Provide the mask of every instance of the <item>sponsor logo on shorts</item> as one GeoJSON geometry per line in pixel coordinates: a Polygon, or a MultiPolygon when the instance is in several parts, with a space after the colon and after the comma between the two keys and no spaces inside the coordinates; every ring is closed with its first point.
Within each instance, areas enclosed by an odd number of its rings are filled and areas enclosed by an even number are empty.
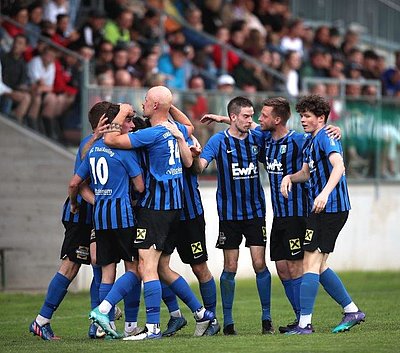
{"type": "Polygon", "coordinates": [[[305,245],[309,244],[312,240],[314,231],[309,229],[306,229],[306,231],[304,243],[305,245]]]}
{"type": "Polygon", "coordinates": [[[134,243],[138,243],[142,242],[146,239],[146,235],[147,229],[139,228],[137,228],[136,235],[136,239],[135,237],[134,243]]]}
{"type": "Polygon", "coordinates": [[[201,242],[195,242],[197,243],[192,243],[191,245],[192,253],[195,255],[203,252],[203,251],[202,247],[201,242]]]}
{"type": "Polygon", "coordinates": [[[265,243],[267,240],[267,234],[266,227],[264,226],[262,226],[263,240],[265,243]]]}
{"type": "Polygon", "coordinates": [[[219,232],[218,243],[220,245],[224,245],[226,240],[226,236],[225,236],[224,232],[219,232]]]}
{"type": "Polygon", "coordinates": [[[297,250],[301,249],[300,239],[299,238],[295,238],[293,239],[289,239],[289,244],[290,250],[297,250]]]}
{"type": "Polygon", "coordinates": [[[89,247],[81,246],[79,246],[79,247],[76,251],[75,250],[77,259],[86,260],[88,260],[89,254],[89,247]]]}

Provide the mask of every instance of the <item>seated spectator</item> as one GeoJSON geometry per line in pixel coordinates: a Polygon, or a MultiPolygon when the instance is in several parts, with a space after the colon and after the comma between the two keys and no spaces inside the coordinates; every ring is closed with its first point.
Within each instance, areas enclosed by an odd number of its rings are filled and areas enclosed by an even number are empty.
{"type": "Polygon", "coordinates": [[[12,116],[21,124],[22,124],[31,102],[31,96],[29,91],[28,82],[26,62],[23,58],[23,53],[25,52],[27,45],[27,40],[25,36],[20,34],[15,36],[11,52],[1,55],[1,63],[3,71],[2,76],[2,80],[8,89],[0,96],[0,106],[1,112],[12,116]]]}
{"type": "Polygon", "coordinates": [[[203,32],[202,15],[201,11],[195,7],[189,7],[185,12],[185,19],[187,22],[194,29],[186,27],[182,29],[186,39],[186,43],[191,45],[196,50],[201,50],[209,46],[211,47],[213,43],[208,39],[201,34],[203,32]]]}
{"type": "Polygon", "coordinates": [[[79,46],[85,45],[89,47],[98,48],[103,41],[104,33],[104,28],[106,21],[106,15],[103,11],[96,9],[89,12],[87,21],[82,27],[79,32],[80,36],[78,42],[79,46]]]}
{"type": "Polygon", "coordinates": [[[323,25],[323,26],[318,27],[315,33],[313,46],[313,50],[320,50],[326,52],[330,52],[330,28],[327,26],[323,25]]]}
{"type": "Polygon", "coordinates": [[[122,69],[126,69],[128,65],[128,51],[126,45],[122,44],[118,44],[114,49],[113,55],[112,64],[114,71],[116,71],[122,69]]]}
{"type": "Polygon", "coordinates": [[[378,66],[378,56],[374,50],[365,50],[363,54],[363,67],[362,76],[367,79],[380,79],[380,76],[378,66]]]}
{"type": "MultiPolygon", "coordinates": [[[[225,71],[231,73],[235,67],[240,61],[239,56],[234,52],[230,50],[226,50],[226,57],[224,57],[224,51],[220,44],[214,44],[213,47],[212,56],[216,67],[220,72],[225,71]],[[226,60],[225,64],[223,60],[226,60]]],[[[230,41],[230,33],[227,27],[222,26],[217,29],[216,38],[220,43],[224,44],[228,44],[230,41]]]]}
{"type": "Polygon", "coordinates": [[[141,74],[140,69],[140,63],[139,61],[142,55],[142,50],[141,46],[133,42],[129,44],[128,49],[128,60],[127,69],[133,76],[140,77],[141,74]]]}
{"type": "Polygon", "coordinates": [[[384,92],[386,95],[391,96],[400,97],[400,51],[396,51],[398,52],[395,52],[395,66],[392,68],[387,69],[384,73],[382,77],[384,92]]]}
{"type": "Polygon", "coordinates": [[[9,15],[10,15],[11,19],[18,23],[21,27],[17,26],[6,20],[3,21],[2,26],[4,30],[2,34],[1,45],[1,50],[4,52],[9,52],[13,44],[13,38],[20,34],[25,34],[24,28],[27,24],[29,19],[28,14],[28,10],[24,7],[20,7],[15,5],[12,8],[9,15]]]}
{"type": "Polygon", "coordinates": [[[74,31],[70,32],[68,31],[69,25],[69,21],[70,19],[68,15],[64,14],[60,14],[58,15],[57,16],[56,23],[56,27],[55,34],[51,37],[52,41],[61,46],[66,47],[72,43],[79,39],[79,33],[74,30],[74,31]]]}
{"type": "Polygon", "coordinates": [[[300,90],[300,79],[298,71],[302,64],[300,53],[295,51],[288,51],[285,56],[285,60],[282,66],[282,72],[286,79],[286,89],[289,94],[294,97],[298,97],[300,90]]]}
{"type": "Polygon", "coordinates": [[[139,36],[137,40],[145,51],[150,51],[153,46],[160,41],[161,34],[160,15],[156,11],[152,9],[148,9],[145,13],[142,19],[134,22],[134,27],[139,36]]]}
{"type": "Polygon", "coordinates": [[[331,55],[326,51],[319,48],[311,52],[310,62],[303,66],[301,70],[301,77],[329,77],[329,69],[331,66],[331,55]]]}
{"type": "Polygon", "coordinates": [[[66,0],[51,0],[47,2],[46,2],[44,6],[44,10],[43,19],[49,21],[54,24],[56,24],[58,15],[63,14],[68,15],[68,1],[66,0]]]}
{"type": "MultiPolygon", "coordinates": [[[[156,75],[159,80],[162,77],[159,77],[158,58],[157,54],[150,52],[146,54],[140,59],[140,63],[141,81],[144,87],[152,87],[156,77],[156,75]]],[[[165,73],[163,79],[165,80],[165,73]]]]}
{"type": "Polygon", "coordinates": [[[122,10],[118,16],[115,20],[108,20],[105,26],[104,31],[104,39],[112,43],[114,46],[120,43],[129,43],[131,40],[130,30],[133,24],[134,17],[132,12],[128,10],[122,10]]]}
{"type": "Polygon", "coordinates": [[[96,51],[95,70],[95,74],[97,75],[100,68],[106,67],[111,68],[112,68],[113,55],[114,47],[112,43],[108,41],[102,41],[100,45],[97,49],[96,51]]]}
{"type": "Polygon", "coordinates": [[[36,48],[38,40],[41,33],[41,24],[43,16],[43,7],[40,1],[35,1],[28,7],[29,17],[29,21],[26,25],[26,34],[29,44],[32,48],[36,48]]]}
{"type": "Polygon", "coordinates": [[[288,24],[287,34],[282,38],[280,44],[280,48],[283,53],[290,51],[295,51],[299,53],[302,58],[304,53],[303,50],[303,42],[302,38],[304,29],[303,20],[299,19],[292,19],[288,24]]]}

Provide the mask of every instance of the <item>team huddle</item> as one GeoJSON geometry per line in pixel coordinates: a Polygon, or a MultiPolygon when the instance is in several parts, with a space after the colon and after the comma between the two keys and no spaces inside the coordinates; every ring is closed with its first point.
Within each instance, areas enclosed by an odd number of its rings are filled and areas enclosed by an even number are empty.
{"type": "Polygon", "coordinates": [[[237,335],[232,311],[240,245],[243,239],[250,252],[261,305],[261,334],[275,334],[270,311],[271,293],[271,275],[264,258],[267,241],[265,197],[259,174],[259,163],[264,165],[269,177],[271,200],[274,213],[270,239],[270,253],[294,313],[294,322],[279,327],[279,332],[287,334],[312,334],[314,330],[311,321],[319,283],[344,310],[344,316],[332,332],[343,332],[364,321],[365,315],[353,301],[338,276],[326,263],[329,253],[333,252],[338,234],[346,222],[350,208],[339,129],[326,125],[330,110],[329,103],[319,96],[311,95],[301,98],[296,106],[305,133],[296,132],[285,127],[290,116],[289,102],[283,98],[269,98],[264,101],[258,125],[253,122],[254,106],[246,97],[234,97],[227,106],[228,117],[206,114],[201,121],[205,123],[218,122],[230,124],[228,128],[213,135],[202,149],[194,135],[194,127],[185,114],[172,104],[172,94],[167,87],[155,86],[147,92],[143,105],[143,119],[136,116],[136,112],[130,104],[96,103],[88,114],[94,133],[82,141],[76,159],[74,174],[69,185],[69,197],[64,205],[62,220],[65,228],[65,237],[61,252],[61,266],[50,283],[43,306],[28,330],[45,340],[58,340],[50,325],[52,316],[66,294],[69,285],[78,272],[81,264],[93,264],[93,278],[90,290],[91,303],[89,337],[134,340],[156,339],[173,335],[187,324],[177,303],[177,296],[190,308],[195,320],[195,336],[213,336],[222,329],[224,335],[237,335]],[[221,326],[216,315],[217,297],[215,280],[208,268],[204,213],[198,185],[198,176],[215,159],[218,173],[216,201],[219,219],[219,232],[216,247],[223,250],[224,264],[220,279],[223,321],[221,326]],[[183,263],[189,264],[198,280],[202,302],[197,298],[184,278],[170,268],[170,257],[176,248],[183,263]],[[116,305],[124,298],[125,326],[123,333],[116,330],[115,322],[118,314],[116,305]],[[146,326],[140,329],[137,321],[143,282],[146,326]],[[163,332],[160,325],[160,308],[162,300],[168,307],[170,318],[163,332]],[[116,264],[124,260],[126,272],[116,280],[116,264]]]}

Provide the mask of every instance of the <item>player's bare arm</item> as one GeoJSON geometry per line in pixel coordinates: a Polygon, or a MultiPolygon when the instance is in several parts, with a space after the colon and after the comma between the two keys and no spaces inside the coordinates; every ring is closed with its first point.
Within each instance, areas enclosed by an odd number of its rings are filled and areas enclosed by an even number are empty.
{"type": "MultiPolygon", "coordinates": [[[[213,114],[207,113],[200,119],[201,123],[203,123],[209,125],[214,122],[220,123],[224,123],[230,125],[231,123],[231,121],[229,117],[228,116],[224,116],[213,114]]],[[[257,123],[253,122],[252,123],[250,129],[255,129],[258,125],[257,123]]]]}
{"type": "Polygon", "coordinates": [[[94,205],[95,197],[93,192],[89,185],[90,185],[90,177],[80,184],[79,189],[79,193],[85,201],[91,204],[92,205],[94,205]]]}
{"type": "Polygon", "coordinates": [[[326,131],[329,137],[333,138],[337,140],[340,140],[341,138],[341,131],[340,127],[333,125],[327,125],[325,128],[326,131]]]}
{"type": "Polygon", "coordinates": [[[140,193],[144,192],[145,188],[145,187],[142,175],[138,175],[138,176],[131,178],[131,180],[136,191],[140,193]]]}
{"type": "Polygon", "coordinates": [[[185,113],[184,113],[174,105],[171,105],[169,112],[173,119],[178,122],[186,126],[186,127],[188,131],[188,135],[190,136],[192,135],[194,131],[194,127],[193,125],[185,113]]]}
{"type": "Polygon", "coordinates": [[[112,148],[131,149],[132,147],[128,134],[122,134],[122,125],[126,117],[133,116],[134,112],[133,107],[129,104],[120,104],[120,110],[115,118],[110,125],[110,132],[107,132],[104,136],[104,140],[105,144],[112,148]]]}
{"type": "Polygon", "coordinates": [[[310,174],[309,167],[307,163],[303,163],[302,169],[299,171],[295,173],[290,175],[286,175],[282,180],[280,189],[282,194],[285,198],[288,198],[290,192],[291,192],[293,183],[303,183],[309,180],[310,178],[310,174]]]}
{"type": "Polygon", "coordinates": [[[181,159],[183,164],[186,168],[190,168],[193,162],[193,159],[192,154],[188,146],[182,133],[175,124],[173,124],[169,122],[165,122],[160,125],[162,125],[168,129],[171,133],[177,140],[179,148],[181,159]]]}
{"type": "Polygon", "coordinates": [[[75,174],[70,181],[68,189],[68,192],[70,200],[71,213],[75,214],[77,213],[79,209],[79,205],[77,201],[77,196],[79,192],[79,187],[82,182],[83,181],[81,177],[76,174],[75,174]]]}
{"type": "Polygon", "coordinates": [[[94,143],[96,141],[102,137],[104,133],[108,130],[110,125],[106,123],[108,119],[106,118],[104,114],[100,119],[96,128],[93,132],[92,136],[84,146],[82,149],[80,157],[82,162],[85,157],[87,153],[90,149],[94,143]]]}
{"type": "Polygon", "coordinates": [[[208,164],[207,160],[198,156],[194,158],[193,157],[193,161],[192,168],[191,169],[193,173],[197,174],[201,174],[207,166],[208,164]]]}
{"type": "Polygon", "coordinates": [[[315,198],[312,211],[319,213],[323,211],[326,205],[329,195],[339,182],[345,171],[345,167],[344,164],[343,159],[340,153],[334,152],[329,155],[329,160],[333,167],[332,172],[331,170],[330,176],[327,183],[319,195],[315,198]]]}

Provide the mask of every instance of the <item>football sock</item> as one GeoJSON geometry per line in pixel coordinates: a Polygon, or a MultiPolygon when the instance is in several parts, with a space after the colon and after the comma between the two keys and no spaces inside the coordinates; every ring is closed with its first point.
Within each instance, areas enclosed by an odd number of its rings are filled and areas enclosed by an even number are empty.
{"type": "Polygon", "coordinates": [[[113,285],[114,284],[109,284],[101,282],[99,289],[99,298],[101,303],[99,306],[100,313],[101,312],[105,314],[109,313],[108,314],[110,321],[114,321],[115,314],[115,310],[109,302],[105,301],[104,300],[111,289],[113,285]]]}
{"type": "Polygon", "coordinates": [[[296,315],[297,320],[299,320],[300,314],[300,290],[302,281],[302,277],[298,277],[300,278],[292,279],[292,283],[293,297],[294,306],[293,308],[296,315]]]}
{"type": "Polygon", "coordinates": [[[271,275],[267,267],[261,272],[256,273],[256,282],[262,309],[262,320],[271,320],[270,308],[271,298],[271,275]]]}
{"type": "Polygon", "coordinates": [[[294,311],[295,309],[294,297],[293,284],[292,279],[287,279],[289,280],[281,280],[283,286],[285,291],[286,296],[288,299],[294,311]]]}
{"type": "Polygon", "coordinates": [[[304,328],[309,324],[311,324],[312,316],[312,314],[307,314],[309,315],[300,315],[299,322],[299,327],[304,328]]]}
{"type": "MultiPolygon", "coordinates": [[[[141,281],[138,277],[138,279],[131,289],[124,298],[124,305],[125,321],[129,323],[132,322],[137,322],[138,313],[139,311],[141,292],[141,281]]],[[[136,327],[135,325],[133,328],[136,327]]]]}
{"type": "Polygon", "coordinates": [[[150,324],[146,323],[146,327],[149,333],[159,334],[158,333],[160,332],[160,324],[150,324]]]}
{"type": "Polygon", "coordinates": [[[216,293],[216,286],[214,278],[212,278],[207,282],[203,283],[199,283],[199,286],[201,295],[203,302],[205,308],[215,314],[216,312],[216,300],[217,302],[216,293]]]}
{"type": "Polygon", "coordinates": [[[140,279],[131,271],[128,271],[120,277],[114,284],[109,292],[105,298],[110,304],[115,305],[120,302],[123,298],[127,296],[127,294],[132,292],[134,286],[140,283],[140,279]]]}
{"type": "Polygon", "coordinates": [[[345,313],[353,313],[359,311],[359,309],[357,305],[353,302],[352,302],[343,308],[345,313]]]}
{"type": "Polygon", "coordinates": [[[47,294],[43,305],[39,313],[39,315],[50,320],[54,312],[58,307],[67,293],[67,289],[71,282],[70,280],[61,273],[57,272],[49,284],[47,294]]]}
{"type": "Polygon", "coordinates": [[[300,298],[301,312],[301,316],[308,315],[312,314],[315,301],[318,292],[319,282],[319,274],[313,273],[304,273],[300,289],[300,298]]]}
{"type": "Polygon", "coordinates": [[[101,267],[96,265],[92,265],[93,272],[93,276],[90,288],[91,309],[93,309],[99,305],[100,304],[99,295],[99,289],[101,281],[102,272],[101,271],[101,267]]]}
{"type": "Polygon", "coordinates": [[[193,313],[194,312],[201,308],[203,306],[201,304],[196,297],[190,287],[186,281],[183,277],[179,276],[172,284],[171,282],[170,288],[190,309],[193,313]]]}
{"type": "Polygon", "coordinates": [[[224,327],[230,324],[234,324],[232,313],[232,309],[234,297],[235,289],[235,278],[236,272],[231,272],[223,271],[220,277],[220,286],[222,303],[224,320],[224,327]]]}
{"type": "MultiPolygon", "coordinates": [[[[176,314],[177,310],[180,313],[179,305],[177,301],[177,298],[175,294],[169,286],[163,282],[161,282],[162,292],[162,299],[163,301],[166,305],[172,317],[172,313],[176,314]]],[[[181,316],[180,314],[179,317],[181,316]]]]}
{"type": "Polygon", "coordinates": [[[132,332],[137,326],[137,321],[135,322],[129,322],[125,321],[125,326],[124,331],[128,333],[132,332]]]}
{"type": "Polygon", "coordinates": [[[328,268],[324,272],[320,274],[320,282],[323,287],[328,294],[340,305],[344,308],[352,302],[352,300],[344,286],[342,282],[336,273],[332,269],[328,268]]]}
{"type": "Polygon", "coordinates": [[[144,283],[144,298],[146,310],[146,327],[148,327],[148,324],[160,324],[160,313],[161,295],[162,297],[161,290],[161,285],[159,280],[153,280],[144,283]]]}

